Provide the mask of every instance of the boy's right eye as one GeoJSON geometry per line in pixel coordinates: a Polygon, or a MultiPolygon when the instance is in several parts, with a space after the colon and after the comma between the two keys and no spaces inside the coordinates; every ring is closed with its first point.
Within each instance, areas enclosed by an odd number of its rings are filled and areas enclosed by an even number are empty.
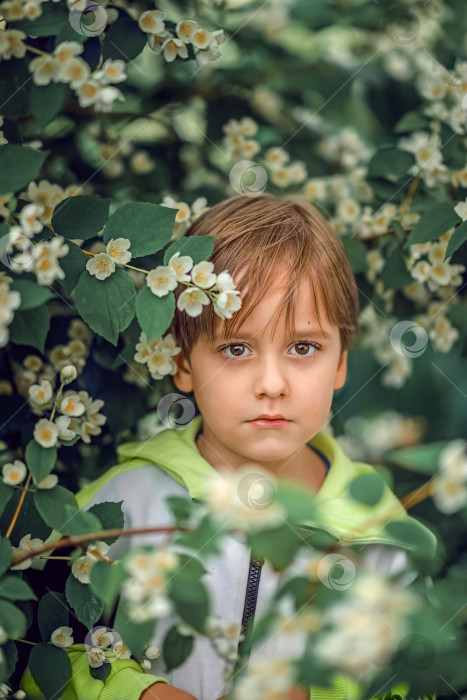
{"type": "Polygon", "coordinates": [[[248,349],[244,344],[240,343],[235,343],[233,344],[225,345],[218,348],[217,352],[221,354],[222,359],[232,359],[244,357],[245,356],[241,354],[237,354],[229,355],[223,351],[233,348],[235,349],[234,353],[239,348],[248,349]]]}

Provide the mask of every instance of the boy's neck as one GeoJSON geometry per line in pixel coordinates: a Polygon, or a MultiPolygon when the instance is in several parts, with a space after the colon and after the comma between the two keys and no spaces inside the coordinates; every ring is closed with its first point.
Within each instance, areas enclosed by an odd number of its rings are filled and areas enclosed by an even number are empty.
{"type": "MultiPolygon", "coordinates": [[[[290,461],[285,467],[272,470],[265,465],[261,465],[276,478],[283,478],[292,479],[306,486],[315,492],[319,491],[326,477],[327,471],[326,466],[322,458],[313,450],[308,445],[304,445],[302,452],[298,453],[297,457],[294,461],[290,461]]],[[[215,468],[219,467],[219,454],[209,443],[204,436],[203,431],[201,429],[196,438],[195,442],[199,452],[203,458],[215,468]]]]}

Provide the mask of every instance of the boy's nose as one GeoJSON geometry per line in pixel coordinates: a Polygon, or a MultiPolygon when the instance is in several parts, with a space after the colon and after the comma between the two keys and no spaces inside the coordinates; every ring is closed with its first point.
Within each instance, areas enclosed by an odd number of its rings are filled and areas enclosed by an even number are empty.
{"type": "Polygon", "coordinates": [[[288,383],[284,372],[278,360],[273,358],[269,358],[260,363],[255,381],[255,393],[259,395],[264,394],[273,397],[288,393],[288,383]]]}

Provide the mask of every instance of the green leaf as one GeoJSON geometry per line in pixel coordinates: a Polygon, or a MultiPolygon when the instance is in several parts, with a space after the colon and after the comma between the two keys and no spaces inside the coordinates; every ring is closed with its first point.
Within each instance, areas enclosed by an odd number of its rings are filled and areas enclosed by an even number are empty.
{"type": "Polygon", "coordinates": [[[12,603],[6,600],[0,599],[0,625],[6,632],[9,637],[14,638],[23,638],[28,626],[25,614],[17,607],[12,603]]]}
{"type": "MultiPolygon", "coordinates": [[[[85,270],[86,260],[85,255],[79,246],[68,239],[67,244],[69,248],[67,255],[60,259],[60,265],[65,274],[65,278],[59,281],[59,282],[67,294],[70,294],[75,287],[80,277],[85,270]]],[[[65,444],[63,440],[61,444],[65,444]]]]}
{"type": "Polygon", "coordinates": [[[423,116],[417,111],[409,111],[400,118],[394,127],[394,132],[396,133],[411,132],[417,130],[423,130],[427,127],[428,122],[427,118],[423,116]]]}
{"type": "Polygon", "coordinates": [[[38,606],[37,621],[42,638],[44,642],[49,642],[52,633],[58,628],[64,626],[69,626],[69,612],[65,596],[62,592],[48,591],[41,599],[38,606]]]}
{"type": "Polygon", "coordinates": [[[74,291],[76,306],[83,319],[92,330],[103,337],[114,345],[117,345],[119,333],[127,327],[135,316],[135,299],[136,293],[133,281],[123,269],[118,268],[110,276],[103,280],[99,280],[85,270],[79,279],[74,291]]]}
{"type": "Polygon", "coordinates": [[[62,534],[71,535],[89,534],[100,531],[102,528],[101,524],[98,518],[93,514],[81,509],[76,510],[75,506],[70,504],[65,504],[64,508],[66,516],[66,522],[61,530],[62,534]]]}
{"type": "Polygon", "coordinates": [[[289,524],[284,523],[278,527],[264,531],[252,532],[248,534],[248,542],[252,549],[252,555],[257,558],[266,558],[276,570],[283,570],[290,564],[293,559],[301,541],[299,533],[292,528],[289,524]]]}
{"type": "MultiPolygon", "coordinates": [[[[108,501],[93,505],[86,511],[95,515],[99,520],[103,530],[122,528],[124,527],[124,515],[122,509],[122,505],[123,501],[115,502],[108,501]]],[[[102,540],[110,545],[117,541],[118,537],[109,537],[102,540]]]]}
{"type": "Polygon", "coordinates": [[[47,306],[43,305],[36,308],[23,311],[16,311],[12,322],[9,327],[10,340],[19,345],[25,345],[33,347],[37,349],[42,353],[44,352],[46,339],[50,325],[50,313],[47,306]]]}
{"type": "Polygon", "coordinates": [[[367,268],[367,263],[366,259],[367,249],[364,243],[355,238],[344,236],[341,239],[346,255],[350,262],[354,273],[364,272],[367,268]]]}
{"type": "Polygon", "coordinates": [[[111,663],[103,663],[103,665],[97,668],[89,667],[89,671],[91,676],[96,679],[104,683],[105,683],[111,671],[111,663]]]}
{"type": "Polygon", "coordinates": [[[185,532],[177,536],[174,541],[178,544],[180,544],[196,551],[202,551],[207,554],[220,552],[218,540],[219,528],[212,520],[208,513],[201,520],[197,528],[190,532],[185,532]]]}
{"type": "Polygon", "coordinates": [[[180,527],[185,527],[193,510],[193,502],[189,499],[176,496],[169,496],[164,499],[174,516],[176,525],[180,527]]]}
{"type": "Polygon", "coordinates": [[[12,600],[38,600],[34,592],[28,584],[20,576],[14,575],[10,575],[3,577],[0,581],[0,597],[12,600]]]}
{"type": "Polygon", "coordinates": [[[289,484],[284,481],[278,485],[275,495],[275,500],[282,505],[286,513],[286,517],[289,522],[296,523],[306,522],[312,519],[316,514],[316,510],[313,503],[313,492],[305,488],[300,489],[299,485],[289,484]]]}
{"type": "Polygon", "coordinates": [[[16,191],[26,186],[37,177],[45,159],[49,152],[47,151],[40,151],[26,146],[22,146],[15,144],[7,144],[0,147],[0,195],[16,191]]]}
{"type": "Polygon", "coordinates": [[[106,245],[110,240],[121,237],[129,239],[131,243],[130,250],[133,258],[152,254],[163,248],[170,240],[172,236],[176,213],[175,209],[152,203],[140,202],[136,203],[128,203],[121,206],[108,220],[103,233],[103,240],[106,245]]]}
{"type": "Polygon", "coordinates": [[[349,494],[352,499],[369,506],[375,506],[381,499],[385,489],[385,483],[383,478],[377,473],[370,473],[368,474],[362,474],[352,481],[349,487],[349,494]]]}
{"type": "Polygon", "coordinates": [[[11,284],[10,288],[19,292],[21,296],[21,304],[19,308],[22,311],[36,308],[44,303],[50,298],[54,298],[54,295],[48,287],[40,285],[33,281],[32,280],[20,279],[15,278],[11,284]]]}
{"type": "Polygon", "coordinates": [[[398,519],[393,519],[385,525],[385,531],[395,540],[395,544],[405,548],[415,553],[420,557],[431,557],[435,554],[437,545],[435,536],[424,526],[415,519],[408,516],[409,517],[398,519]]]}
{"type": "Polygon", "coordinates": [[[386,455],[389,461],[407,470],[426,475],[432,475],[439,469],[439,459],[442,452],[448,445],[450,441],[440,441],[424,445],[420,445],[388,451],[386,455]]]}
{"type": "Polygon", "coordinates": [[[387,148],[383,148],[377,151],[368,164],[368,178],[383,178],[392,182],[396,182],[402,177],[407,175],[409,170],[414,163],[414,155],[406,151],[391,147],[387,148]]]}
{"type": "Polygon", "coordinates": [[[106,614],[109,614],[113,609],[121,590],[122,585],[127,576],[125,571],[119,562],[112,565],[104,561],[98,561],[91,567],[90,578],[90,585],[93,592],[104,604],[106,614]]]}
{"type": "Polygon", "coordinates": [[[127,16],[121,16],[106,29],[105,36],[102,45],[102,51],[104,60],[108,58],[120,59],[124,56],[126,61],[131,61],[139,55],[146,45],[147,35],[141,31],[136,21],[127,16]]]}
{"type": "Polygon", "coordinates": [[[142,329],[145,333],[149,341],[162,335],[170,325],[174,315],[175,309],[175,298],[172,292],[160,298],[153,294],[148,286],[143,286],[138,293],[136,300],[136,315],[142,329]]]}
{"type": "Polygon", "coordinates": [[[456,225],[459,221],[459,217],[455,211],[453,205],[445,202],[446,203],[437,203],[429,207],[417,222],[407,239],[404,247],[408,248],[411,244],[430,242],[439,239],[447,230],[456,225]]]}
{"type": "MultiPolygon", "coordinates": [[[[28,468],[32,473],[36,485],[49,474],[50,474],[56,464],[57,456],[57,447],[45,448],[33,439],[26,445],[25,455],[26,463],[28,468]]],[[[63,488],[58,486],[54,488],[63,488]]],[[[41,490],[36,493],[43,492],[41,490]]]]}
{"type": "Polygon", "coordinates": [[[38,511],[45,523],[59,532],[64,534],[70,518],[66,506],[72,508],[74,513],[78,511],[78,505],[75,497],[73,493],[60,485],[57,485],[51,489],[37,489],[34,495],[34,503],[38,511]]]}
{"type": "Polygon", "coordinates": [[[456,227],[448,243],[445,255],[444,260],[452,256],[454,252],[460,248],[467,240],[467,220],[456,227]]]}
{"type": "Polygon", "coordinates": [[[64,84],[51,82],[49,85],[41,86],[32,83],[30,89],[30,110],[40,127],[43,127],[52,121],[61,110],[68,92],[68,88],[64,84]]]}
{"type": "Polygon", "coordinates": [[[135,622],[128,613],[125,604],[118,604],[114,627],[121,636],[124,643],[131,651],[134,656],[138,659],[142,659],[146,649],[154,635],[156,621],[153,619],[142,622],[135,622]]]}
{"type": "Polygon", "coordinates": [[[70,573],[67,580],[65,589],[67,601],[76,614],[79,620],[90,630],[98,620],[102,614],[104,605],[94,594],[88,584],[83,584],[70,573]]]}
{"type": "Polygon", "coordinates": [[[18,654],[17,647],[14,641],[10,639],[6,643],[2,645],[3,658],[3,662],[0,662],[0,682],[6,682],[11,676],[15,670],[18,660],[18,654]]]}
{"type": "Polygon", "coordinates": [[[3,513],[4,509],[8,503],[12,496],[15,488],[4,483],[2,479],[0,479],[0,515],[3,513]]]}
{"type": "Polygon", "coordinates": [[[182,619],[198,631],[202,631],[209,609],[209,598],[205,587],[201,581],[195,579],[183,570],[179,570],[169,578],[169,596],[173,602],[175,609],[182,619]]]}
{"type": "Polygon", "coordinates": [[[413,281],[413,279],[410,273],[407,269],[406,263],[403,255],[401,249],[397,246],[390,254],[386,261],[381,274],[381,278],[386,289],[398,290],[402,289],[413,281]]]}
{"type": "Polygon", "coordinates": [[[163,644],[162,655],[168,672],[169,672],[178,667],[188,658],[192,650],[194,641],[192,636],[182,635],[178,632],[177,628],[174,624],[170,629],[165,637],[163,644]]]}
{"type": "Polygon", "coordinates": [[[214,236],[205,235],[201,236],[194,236],[182,237],[178,239],[167,248],[164,255],[163,264],[168,265],[169,260],[176,252],[180,252],[180,256],[190,256],[195,264],[208,259],[212,253],[214,248],[214,236]]]}
{"type": "Polygon", "coordinates": [[[11,542],[9,538],[1,537],[0,540],[0,577],[8,570],[11,563],[13,557],[12,546],[11,542]]]}
{"type": "Polygon", "coordinates": [[[38,643],[32,648],[29,659],[28,665],[34,680],[41,691],[47,700],[56,700],[62,696],[68,685],[72,676],[72,668],[70,658],[65,650],[54,645],[45,643],[38,643]]]}
{"type": "Polygon", "coordinates": [[[107,198],[103,198],[97,195],[75,195],[67,198],[63,200],[55,207],[52,218],[52,226],[55,232],[69,239],[77,239],[86,240],[94,236],[103,228],[108,217],[109,208],[111,200],[107,198]]]}

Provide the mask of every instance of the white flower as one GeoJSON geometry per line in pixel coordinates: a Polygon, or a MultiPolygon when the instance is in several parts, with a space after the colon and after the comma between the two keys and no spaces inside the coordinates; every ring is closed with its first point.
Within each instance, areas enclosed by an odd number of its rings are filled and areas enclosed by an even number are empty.
{"type": "Polygon", "coordinates": [[[177,278],[178,282],[186,281],[190,281],[190,277],[187,273],[192,269],[193,265],[193,260],[189,255],[184,256],[180,256],[180,250],[173,255],[171,257],[168,263],[169,267],[171,267],[175,273],[177,278]]]}
{"type": "Polygon", "coordinates": [[[117,641],[112,648],[114,653],[117,658],[125,659],[129,659],[131,656],[131,652],[125,644],[121,641],[117,641]]]}
{"type": "Polygon", "coordinates": [[[156,645],[152,645],[147,648],[147,649],[145,654],[148,659],[156,659],[160,657],[161,652],[160,648],[156,645]]]}
{"type": "Polygon", "coordinates": [[[107,254],[111,257],[114,262],[121,265],[125,264],[129,262],[132,256],[129,250],[131,244],[129,239],[125,238],[118,238],[116,239],[112,239],[107,243],[106,250],[107,254]]]}
{"type": "Polygon", "coordinates": [[[56,445],[59,432],[57,425],[53,422],[45,418],[41,418],[35,425],[34,430],[34,439],[43,447],[48,448],[56,445]]]}
{"type": "Polygon", "coordinates": [[[40,383],[40,385],[36,384],[31,385],[28,391],[32,402],[38,406],[42,406],[48,403],[52,396],[53,392],[53,388],[49,380],[43,379],[40,383]]]}
{"type": "Polygon", "coordinates": [[[164,59],[168,62],[173,62],[178,55],[182,58],[188,58],[188,53],[187,46],[179,39],[172,37],[166,39],[162,45],[162,50],[164,55],[164,59]]]}
{"type": "Polygon", "coordinates": [[[196,28],[190,35],[190,39],[193,46],[199,49],[206,49],[210,44],[213,38],[211,32],[205,29],[200,28],[196,28]]]}
{"type": "Polygon", "coordinates": [[[85,406],[81,401],[79,395],[75,393],[71,393],[63,398],[60,404],[60,410],[64,415],[77,417],[82,415],[85,411],[85,406]]]}
{"type": "Polygon", "coordinates": [[[76,558],[73,562],[71,569],[72,573],[81,583],[88,584],[90,580],[90,571],[96,559],[86,554],[86,555],[76,558]]]}
{"type": "Polygon", "coordinates": [[[98,280],[103,280],[110,276],[115,270],[115,262],[108,253],[98,253],[86,262],[86,268],[91,275],[95,275],[98,280]]]}
{"type": "Polygon", "coordinates": [[[97,541],[97,542],[88,546],[87,551],[87,555],[96,560],[101,559],[100,555],[105,555],[109,549],[109,545],[104,541],[97,541]]]}
{"type": "Polygon", "coordinates": [[[193,214],[194,219],[199,217],[202,213],[208,209],[207,204],[207,197],[199,197],[194,200],[191,207],[193,214]]]}
{"type": "Polygon", "coordinates": [[[58,44],[54,50],[54,55],[60,63],[65,63],[69,59],[73,57],[77,56],[83,52],[84,47],[80,42],[72,41],[65,41],[58,44]]]}
{"type": "Polygon", "coordinates": [[[96,111],[107,112],[111,111],[113,103],[115,100],[124,101],[125,99],[123,93],[117,88],[111,85],[100,88],[97,94],[97,98],[95,103],[96,107],[95,106],[96,111]]]}
{"type": "Polygon", "coordinates": [[[179,39],[186,44],[190,43],[192,34],[195,29],[197,29],[198,25],[197,21],[193,20],[182,20],[177,23],[175,29],[178,39],[179,39]]]}
{"type": "Polygon", "coordinates": [[[101,91],[101,87],[99,83],[91,78],[86,81],[78,88],[77,93],[79,105],[84,108],[96,103],[99,98],[99,94],[101,91]]]}
{"type": "Polygon", "coordinates": [[[51,635],[50,641],[56,646],[61,647],[66,647],[71,646],[74,642],[73,635],[72,637],[73,632],[72,628],[65,626],[61,626],[53,631],[51,635]]]}
{"type": "Polygon", "coordinates": [[[77,368],[73,365],[66,365],[60,369],[60,378],[61,382],[65,383],[69,383],[75,380],[77,376],[77,368]]]}
{"type": "Polygon", "coordinates": [[[165,266],[158,266],[149,272],[146,278],[146,282],[152,293],[157,296],[161,297],[166,295],[177,287],[178,283],[176,274],[173,267],[165,266]]]}
{"type": "Polygon", "coordinates": [[[21,210],[20,219],[21,228],[27,236],[32,237],[35,233],[39,233],[43,229],[43,225],[39,218],[45,212],[45,208],[46,207],[32,203],[27,205],[21,210]]]}
{"type": "Polygon", "coordinates": [[[185,310],[188,315],[192,317],[199,316],[202,312],[202,306],[210,303],[209,297],[200,289],[193,287],[184,290],[177,299],[177,308],[181,311],[185,310]]]}
{"type": "Polygon", "coordinates": [[[72,417],[68,415],[63,415],[53,419],[57,427],[59,432],[58,437],[61,440],[71,440],[76,435],[75,431],[69,428],[72,420],[72,417]]]}
{"type": "Polygon", "coordinates": [[[58,481],[58,476],[55,474],[50,474],[37,483],[37,488],[44,489],[51,489],[55,487],[57,485],[58,481]]]}
{"type": "Polygon", "coordinates": [[[232,291],[228,291],[222,292],[215,297],[213,304],[214,312],[223,319],[231,318],[234,312],[241,308],[242,304],[240,297],[240,290],[234,290],[232,291]]]}
{"type": "Polygon", "coordinates": [[[105,627],[100,627],[98,628],[94,628],[91,635],[92,645],[103,649],[109,647],[114,641],[114,634],[105,627]]]}
{"type": "MultiPolygon", "coordinates": [[[[31,534],[27,534],[21,539],[17,548],[13,547],[13,556],[22,555],[29,551],[34,550],[40,547],[44,544],[42,540],[38,538],[31,539],[31,534]]],[[[32,559],[27,559],[19,564],[9,567],[13,570],[21,570],[26,569],[30,567],[32,563],[32,559]]]]}
{"type": "Polygon", "coordinates": [[[27,472],[26,464],[20,460],[15,460],[14,463],[8,463],[3,466],[2,470],[4,483],[12,486],[16,485],[22,482],[26,476],[27,472]]]}
{"type": "Polygon", "coordinates": [[[266,529],[277,526],[285,516],[284,508],[274,499],[275,489],[275,481],[271,474],[256,464],[248,464],[237,470],[220,469],[206,481],[204,494],[207,505],[214,517],[221,522],[229,522],[233,527],[237,526],[246,529],[266,529]]]}
{"type": "Polygon", "coordinates": [[[425,259],[416,263],[414,267],[411,270],[411,274],[413,278],[420,282],[422,282],[428,279],[430,275],[431,270],[431,266],[425,259]]]}
{"type": "Polygon", "coordinates": [[[458,215],[462,220],[463,221],[467,220],[467,198],[464,202],[459,202],[454,208],[454,209],[458,215]]]}
{"type": "Polygon", "coordinates": [[[347,198],[340,201],[337,208],[337,216],[346,222],[351,223],[355,222],[358,218],[360,214],[361,209],[359,203],[355,200],[351,198],[347,198]]]}
{"type": "Polygon", "coordinates": [[[22,42],[26,37],[24,32],[17,30],[8,30],[3,27],[0,36],[0,59],[10,60],[12,57],[19,58],[24,58],[26,51],[26,45],[22,42]]]}
{"type": "Polygon", "coordinates": [[[91,647],[87,652],[88,659],[89,665],[93,668],[98,668],[102,666],[106,659],[105,652],[101,648],[97,647],[91,647]]]}
{"type": "Polygon", "coordinates": [[[216,281],[216,274],[212,272],[214,268],[214,264],[209,261],[203,261],[194,265],[194,266],[191,272],[191,280],[195,285],[204,289],[208,289],[214,285],[216,281]]]}
{"type": "Polygon", "coordinates": [[[125,70],[126,65],[124,61],[120,59],[111,59],[107,59],[99,70],[94,72],[93,76],[94,80],[98,81],[103,85],[107,85],[111,83],[118,83],[126,80],[127,76],[125,70]]]}
{"type": "Polygon", "coordinates": [[[143,669],[147,669],[146,670],[151,668],[151,662],[147,659],[143,659],[140,664],[143,669]]]}
{"type": "Polygon", "coordinates": [[[61,82],[69,83],[71,88],[75,89],[81,87],[87,80],[90,74],[90,68],[86,61],[79,57],[72,57],[61,64],[54,79],[61,82]]]}
{"type": "Polygon", "coordinates": [[[138,20],[138,24],[141,30],[147,33],[156,35],[161,33],[165,30],[165,25],[164,21],[165,13],[158,10],[153,10],[149,11],[146,11],[141,14],[138,20]]]}

